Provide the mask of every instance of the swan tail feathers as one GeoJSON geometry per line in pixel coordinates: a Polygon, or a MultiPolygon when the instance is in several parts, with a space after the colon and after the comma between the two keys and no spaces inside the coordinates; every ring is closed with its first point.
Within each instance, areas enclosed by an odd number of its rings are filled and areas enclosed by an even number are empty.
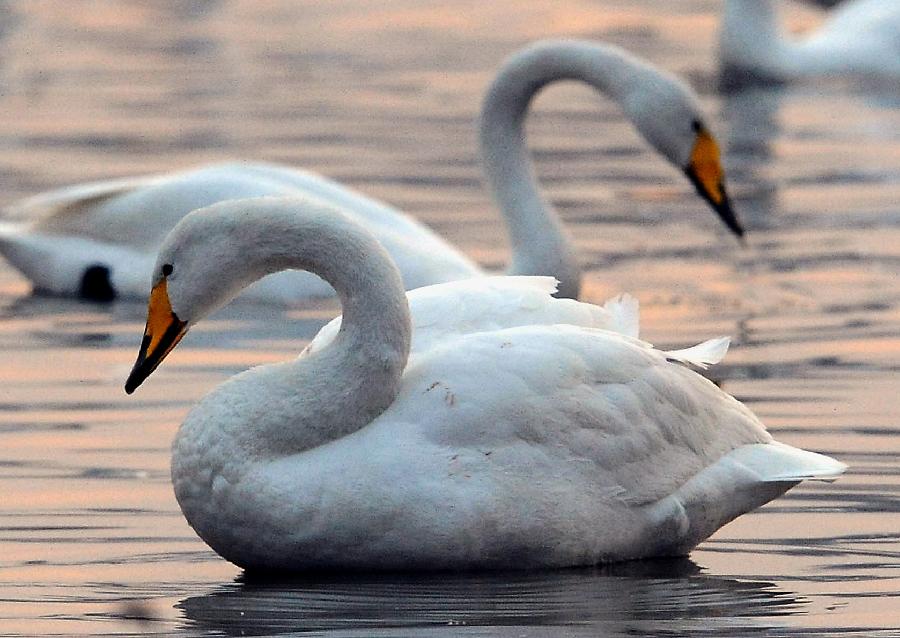
{"type": "Polygon", "coordinates": [[[773,441],[768,443],[747,444],[734,449],[694,476],[670,495],[651,505],[648,511],[647,535],[638,558],[649,555],[684,555],[723,525],[743,514],[753,510],[780,496],[798,483],[805,480],[833,481],[846,470],[846,465],[827,456],[799,449],[773,441]]]}
{"type": "Polygon", "coordinates": [[[605,302],[603,307],[609,314],[611,322],[610,329],[623,335],[637,339],[639,335],[639,303],[636,298],[626,293],[624,293],[605,302]]]}
{"type": "Polygon", "coordinates": [[[93,182],[66,187],[32,196],[7,206],[4,210],[4,215],[9,219],[35,223],[37,227],[50,226],[60,223],[70,217],[75,216],[105,201],[140,188],[147,187],[161,180],[158,176],[141,176],[93,182]]]}
{"type": "Polygon", "coordinates": [[[746,445],[736,449],[729,454],[733,461],[757,476],[760,482],[796,482],[807,480],[833,481],[846,471],[846,465],[828,456],[804,450],[776,442],[746,445]]]}
{"type": "Polygon", "coordinates": [[[711,365],[717,364],[724,359],[730,345],[730,338],[726,337],[719,337],[702,342],[695,346],[683,349],[665,351],[665,355],[669,360],[695,366],[701,369],[706,369],[711,365]]]}

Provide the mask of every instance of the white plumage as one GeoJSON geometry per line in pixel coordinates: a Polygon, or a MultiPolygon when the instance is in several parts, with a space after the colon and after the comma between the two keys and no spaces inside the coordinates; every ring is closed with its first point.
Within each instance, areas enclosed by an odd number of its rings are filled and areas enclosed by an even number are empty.
{"type": "MultiPolygon", "coordinates": [[[[380,240],[398,266],[407,289],[484,274],[478,265],[426,227],[398,210],[319,175],[272,164],[234,162],[169,174],[78,185],[27,199],[6,210],[7,224],[0,226],[0,253],[40,290],[65,295],[143,297],[157,249],[168,232],[187,212],[223,200],[261,196],[306,196],[341,208],[380,240]]],[[[612,46],[573,41],[540,42],[516,54],[503,67],[488,92],[481,115],[481,147],[487,179],[506,219],[513,249],[511,274],[551,275],[559,279],[561,296],[577,297],[581,274],[573,249],[555,212],[540,195],[525,142],[524,118],[532,98],[546,84],[566,78],[586,82],[617,103],[655,150],[687,174],[725,222],[737,233],[741,230],[727,200],[718,154],[692,91],[679,80],[612,46]]],[[[278,273],[251,286],[244,295],[255,300],[289,305],[334,293],[328,285],[310,273],[278,273]]]]}
{"type": "Polygon", "coordinates": [[[157,261],[144,344],[125,389],[132,392],[153,370],[193,323],[224,303],[255,278],[286,267],[309,268],[330,281],[342,299],[343,323],[328,325],[299,359],[246,371],[213,390],[186,418],[173,445],[172,478],[183,513],[200,536],[224,557],[247,569],[345,568],[350,569],[555,567],[685,553],[732,518],[773,499],[804,478],[834,479],[845,467],[833,459],[775,443],[750,410],[671,357],[712,363],[725,349],[721,340],[679,353],[664,353],[627,334],[637,330],[636,302],[626,297],[602,307],[550,297],[554,286],[547,278],[481,278],[429,287],[406,295],[388,255],[369,234],[335,210],[303,200],[266,198],[222,203],[188,215],[165,241],[157,261]]]}
{"type": "Polygon", "coordinates": [[[786,81],[815,76],[866,76],[891,80],[900,79],[900,3],[895,0],[846,0],[833,10],[821,26],[802,38],[792,38],[784,33],[778,19],[775,0],[726,0],[720,36],[720,53],[723,81],[735,84],[748,77],[754,80],[773,81],[786,81]]]}

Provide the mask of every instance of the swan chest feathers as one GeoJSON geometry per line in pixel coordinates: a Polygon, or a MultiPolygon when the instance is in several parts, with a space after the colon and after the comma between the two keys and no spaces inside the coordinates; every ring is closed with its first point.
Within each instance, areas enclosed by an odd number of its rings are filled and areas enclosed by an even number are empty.
{"type": "MultiPolygon", "coordinates": [[[[382,413],[358,431],[288,454],[277,454],[266,444],[253,444],[252,431],[261,429],[246,414],[279,395],[272,385],[287,369],[270,365],[235,378],[200,404],[186,421],[175,443],[173,477],[179,501],[190,523],[215,550],[238,565],[284,569],[351,566],[362,568],[572,565],[661,553],[660,541],[674,554],[691,547],[729,518],[726,505],[712,520],[691,521],[679,491],[737,446],[767,443],[772,439],[745,408],[700,377],[639,342],[610,333],[567,326],[528,326],[462,336],[412,356],[396,400],[382,413]]],[[[721,488],[732,499],[731,483],[721,488]]]]}

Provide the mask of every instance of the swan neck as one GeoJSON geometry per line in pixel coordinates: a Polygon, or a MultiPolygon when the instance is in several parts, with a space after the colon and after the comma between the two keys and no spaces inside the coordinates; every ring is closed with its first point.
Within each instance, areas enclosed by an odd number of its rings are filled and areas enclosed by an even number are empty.
{"type": "Polygon", "coordinates": [[[801,53],[796,43],[786,36],[782,28],[777,8],[772,0],[726,0],[719,40],[720,55],[723,67],[734,72],[747,72],[768,79],[786,79],[795,74],[795,66],[801,53]]]}
{"type": "Polygon", "coordinates": [[[374,237],[333,208],[312,206],[298,214],[295,202],[274,199],[261,204],[264,214],[254,216],[252,225],[240,224],[244,236],[243,251],[247,275],[245,283],[284,269],[303,269],[319,275],[335,289],[342,305],[342,327],[333,342],[315,353],[284,364],[259,368],[235,380],[243,394],[252,396],[253,400],[241,408],[241,418],[233,418],[232,436],[244,442],[237,449],[253,450],[256,455],[280,456],[300,452],[348,434],[363,427],[384,411],[396,398],[409,353],[411,333],[409,309],[400,274],[385,250],[374,237]]]}
{"type": "Polygon", "coordinates": [[[629,88],[628,67],[621,52],[613,47],[574,41],[550,41],[537,44],[518,53],[507,61],[488,90],[482,109],[480,128],[481,155],[487,177],[495,199],[507,221],[513,253],[510,274],[553,275],[560,281],[560,296],[576,297],[580,286],[580,271],[571,242],[564,230],[556,212],[540,193],[526,140],[525,117],[532,99],[545,85],[562,80],[575,80],[585,82],[613,100],[620,103],[629,88]]]}

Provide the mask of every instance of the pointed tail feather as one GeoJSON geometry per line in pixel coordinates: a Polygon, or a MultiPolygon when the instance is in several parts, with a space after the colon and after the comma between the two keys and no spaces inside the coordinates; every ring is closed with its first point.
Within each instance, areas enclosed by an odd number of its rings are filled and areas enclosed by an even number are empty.
{"type": "Polygon", "coordinates": [[[720,337],[705,341],[695,346],[688,348],[676,350],[665,351],[666,357],[670,360],[692,365],[705,370],[710,365],[718,364],[725,356],[730,345],[730,338],[726,337],[720,337]]]}
{"type": "Polygon", "coordinates": [[[746,445],[732,451],[729,455],[732,459],[757,475],[762,482],[795,482],[805,480],[815,480],[832,481],[845,472],[847,468],[845,464],[825,455],[811,452],[773,441],[773,443],[746,445]]]}

